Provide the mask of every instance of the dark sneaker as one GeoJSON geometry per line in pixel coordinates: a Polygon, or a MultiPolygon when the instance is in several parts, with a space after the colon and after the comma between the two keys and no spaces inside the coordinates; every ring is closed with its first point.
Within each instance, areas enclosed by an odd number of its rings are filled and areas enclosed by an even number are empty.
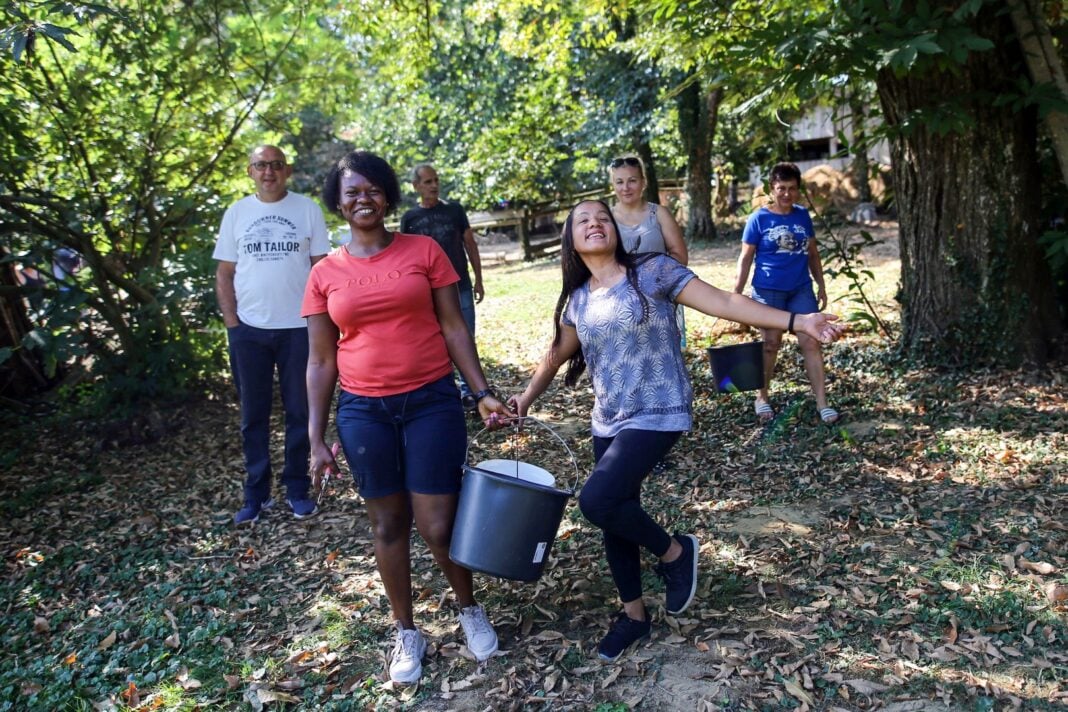
{"type": "Polygon", "coordinates": [[[683,551],[677,559],[668,563],[659,563],[654,570],[665,582],[666,608],[669,614],[676,615],[684,612],[693,600],[696,591],[698,558],[698,541],[694,535],[690,534],[681,535],[676,532],[675,539],[681,544],[683,551]]]}
{"type": "Polygon", "coordinates": [[[257,521],[262,511],[266,510],[272,507],[274,503],[270,497],[267,501],[260,503],[246,502],[240,510],[234,515],[233,520],[235,524],[252,523],[257,521]]]}
{"type": "Polygon", "coordinates": [[[478,402],[474,395],[469,393],[470,394],[463,395],[461,399],[463,410],[470,412],[477,412],[478,408],[478,402]]]}
{"type": "Polygon", "coordinates": [[[314,516],[318,512],[318,508],[316,502],[310,499],[303,498],[299,499],[293,499],[287,500],[296,519],[302,519],[314,516]]]}
{"type": "Polygon", "coordinates": [[[598,645],[598,652],[600,659],[608,661],[614,661],[630,646],[637,641],[649,635],[651,630],[651,624],[646,611],[646,620],[638,621],[630,618],[625,611],[621,611],[617,616],[606,635],[598,645]]]}

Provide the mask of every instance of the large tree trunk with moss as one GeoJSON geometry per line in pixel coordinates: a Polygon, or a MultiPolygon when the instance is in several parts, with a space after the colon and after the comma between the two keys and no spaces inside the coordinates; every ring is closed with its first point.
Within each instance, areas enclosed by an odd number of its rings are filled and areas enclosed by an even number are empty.
{"type": "Polygon", "coordinates": [[[1036,145],[1038,118],[1034,109],[1019,111],[992,101],[996,95],[1010,93],[1025,70],[1010,20],[989,5],[978,17],[973,31],[994,41],[995,49],[973,53],[967,63],[954,73],[935,69],[898,76],[886,69],[876,79],[885,120],[897,132],[892,143],[894,185],[899,213],[902,268],[903,345],[911,354],[969,366],[987,363],[1045,362],[1057,352],[1064,330],[1055,302],[1052,280],[1039,245],[1041,184],[1036,145]]]}
{"type": "Polygon", "coordinates": [[[700,240],[713,240],[717,234],[711,211],[712,200],[711,183],[712,172],[711,149],[719,107],[722,97],[722,89],[715,89],[706,96],[702,91],[700,82],[693,78],[678,96],[678,120],[680,137],[687,153],[687,192],[689,205],[685,234],[688,243],[700,240]]]}

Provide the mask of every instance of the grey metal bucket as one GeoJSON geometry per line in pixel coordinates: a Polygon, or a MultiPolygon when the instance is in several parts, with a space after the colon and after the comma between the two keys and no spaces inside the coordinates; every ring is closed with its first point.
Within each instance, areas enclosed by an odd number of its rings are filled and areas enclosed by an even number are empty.
{"type": "MultiPolygon", "coordinates": [[[[450,560],[466,568],[501,578],[523,581],[534,581],[541,576],[550,553],[568,500],[575,491],[547,486],[465,464],[462,484],[450,547],[450,560]]],[[[564,440],[546,425],[528,416],[519,420],[523,422],[533,422],[546,430],[563,445],[571,459],[577,479],[578,473],[577,461],[564,440]]],[[[472,441],[484,434],[484,429],[472,441]]]]}

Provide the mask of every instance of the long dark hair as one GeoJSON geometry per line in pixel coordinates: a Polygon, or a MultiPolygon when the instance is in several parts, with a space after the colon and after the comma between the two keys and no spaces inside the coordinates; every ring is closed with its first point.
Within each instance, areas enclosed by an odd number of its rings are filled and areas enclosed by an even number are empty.
{"type": "MultiPolygon", "coordinates": [[[[641,322],[648,317],[648,302],[638,285],[635,256],[625,251],[618,225],[608,205],[602,200],[585,200],[573,207],[564,224],[561,241],[562,288],[554,312],[554,337],[552,343],[553,350],[557,347],[562,337],[561,320],[573,292],[587,282],[593,276],[574,248],[573,223],[575,211],[579,205],[587,203],[596,203],[604,208],[614,229],[617,239],[614,255],[616,262],[625,267],[627,280],[638,295],[642,308],[641,322]]],[[[586,362],[581,347],[569,358],[565,376],[565,385],[573,387],[586,368],[586,362]]]]}

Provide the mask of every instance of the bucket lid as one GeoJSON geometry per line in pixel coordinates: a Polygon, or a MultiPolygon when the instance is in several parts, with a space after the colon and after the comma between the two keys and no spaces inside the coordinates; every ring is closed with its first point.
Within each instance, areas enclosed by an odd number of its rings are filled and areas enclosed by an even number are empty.
{"type": "Polygon", "coordinates": [[[506,459],[490,459],[478,463],[474,467],[487,471],[506,476],[515,477],[522,480],[547,487],[555,487],[555,479],[553,475],[541,467],[522,461],[506,459]]]}

